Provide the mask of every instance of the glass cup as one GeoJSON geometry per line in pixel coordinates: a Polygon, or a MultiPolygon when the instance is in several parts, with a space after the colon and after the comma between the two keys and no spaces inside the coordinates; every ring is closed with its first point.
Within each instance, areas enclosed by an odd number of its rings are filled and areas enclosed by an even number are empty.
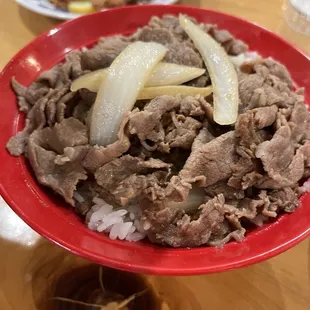
{"type": "Polygon", "coordinates": [[[286,0],[285,4],[283,5],[283,9],[284,17],[289,26],[296,31],[303,34],[310,36],[310,0],[286,0]]]}

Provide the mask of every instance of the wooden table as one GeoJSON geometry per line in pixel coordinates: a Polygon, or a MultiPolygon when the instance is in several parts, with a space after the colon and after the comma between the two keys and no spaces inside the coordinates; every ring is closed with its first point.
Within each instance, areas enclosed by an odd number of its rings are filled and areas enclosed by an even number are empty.
{"type": "MultiPolygon", "coordinates": [[[[148,281],[152,284],[158,294],[162,295],[171,310],[229,309],[234,310],[303,310],[310,309],[310,240],[308,239],[291,250],[266,262],[243,269],[215,275],[194,277],[147,277],[148,281]]],[[[59,278],[62,273],[76,267],[90,264],[74,256],[43,239],[22,222],[1,200],[0,202],[0,310],[47,310],[52,286],[59,278]]],[[[310,38],[297,34],[286,25],[282,17],[282,0],[262,0],[258,1],[248,0],[185,0],[184,3],[218,10],[248,19],[262,25],[271,30],[280,34],[310,54],[310,38]]],[[[2,68],[14,54],[37,35],[54,26],[60,22],[36,14],[19,7],[11,0],[0,0],[1,15],[0,22],[0,39],[1,47],[0,68],[2,68]]]]}

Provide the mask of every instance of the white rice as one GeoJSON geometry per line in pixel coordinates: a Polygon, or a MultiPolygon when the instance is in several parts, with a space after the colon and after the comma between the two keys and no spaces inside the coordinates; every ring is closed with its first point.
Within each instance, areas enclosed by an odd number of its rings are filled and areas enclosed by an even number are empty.
{"type": "Polygon", "coordinates": [[[306,180],[308,181],[305,181],[300,189],[302,193],[310,192],[310,180],[306,180]]]}
{"type": "Polygon", "coordinates": [[[94,203],[100,205],[105,205],[106,203],[104,200],[98,197],[94,197],[93,200],[94,203]]]}
{"type": "MultiPolygon", "coordinates": [[[[133,242],[141,240],[145,238],[146,234],[144,230],[140,221],[141,215],[141,211],[139,207],[134,205],[130,206],[126,209],[118,208],[113,208],[113,206],[107,203],[102,199],[98,197],[93,198],[94,205],[88,213],[86,217],[86,223],[89,229],[102,233],[108,233],[110,239],[114,240],[118,239],[133,242]]],[[[76,197],[75,196],[76,200],[80,200],[81,197],[76,197]]]]}
{"type": "Polygon", "coordinates": [[[246,53],[242,53],[236,56],[230,56],[232,62],[236,67],[240,67],[242,64],[246,62],[255,60],[261,56],[256,52],[244,52],[246,53]]]}

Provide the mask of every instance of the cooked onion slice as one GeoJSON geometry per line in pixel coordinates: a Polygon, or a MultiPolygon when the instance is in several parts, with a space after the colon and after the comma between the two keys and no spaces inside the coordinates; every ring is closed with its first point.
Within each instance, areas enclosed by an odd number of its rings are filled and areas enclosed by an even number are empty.
{"type": "Polygon", "coordinates": [[[163,62],[158,64],[155,68],[146,85],[150,87],[155,86],[175,85],[179,85],[189,81],[198,77],[205,73],[205,69],[203,69],[181,65],[170,63],[165,63],[163,62]]]}
{"type": "MultiPolygon", "coordinates": [[[[174,85],[178,85],[186,82],[196,78],[205,73],[205,69],[174,64],[172,63],[162,63],[157,64],[147,82],[146,86],[155,86],[174,85]]],[[[85,88],[93,92],[97,92],[102,81],[107,75],[108,69],[100,69],[93,72],[84,75],[80,77],[73,82],[71,86],[71,91],[77,91],[78,89],[85,88]]]]}
{"type": "Polygon", "coordinates": [[[179,20],[182,27],[191,39],[202,56],[211,78],[214,96],[214,119],[218,124],[223,125],[233,124],[237,120],[239,98],[238,89],[238,81],[237,74],[229,57],[221,46],[209,35],[183,15],[180,15],[179,20]]]}
{"type": "Polygon", "coordinates": [[[124,114],[126,111],[131,110],[139,94],[144,87],[156,64],[162,60],[168,50],[165,47],[157,43],[153,43],[135,42],[124,49],[118,57],[113,62],[109,69],[106,77],[101,84],[92,110],[90,126],[90,143],[105,146],[117,141],[117,132],[124,114]]]}
{"type": "Polygon", "coordinates": [[[71,91],[74,92],[80,89],[84,88],[89,90],[93,92],[98,92],[101,83],[105,78],[106,77],[108,72],[108,68],[104,69],[100,69],[86,74],[80,77],[73,81],[71,85],[71,91]]]}
{"type": "Polygon", "coordinates": [[[201,188],[194,186],[189,193],[187,200],[180,202],[176,202],[170,201],[167,203],[167,207],[172,208],[177,208],[182,209],[186,212],[187,212],[198,209],[200,205],[204,203],[206,195],[204,190],[201,188]]]}
{"type": "Polygon", "coordinates": [[[159,96],[166,95],[174,96],[178,95],[185,96],[193,96],[200,95],[204,97],[209,96],[212,92],[212,88],[211,86],[203,88],[199,87],[184,86],[180,85],[182,86],[169,86],[151,87],[147,87],[145,88],[139,93],[138,98],[139,100],[148,99],[152,99],[159,96]]]}

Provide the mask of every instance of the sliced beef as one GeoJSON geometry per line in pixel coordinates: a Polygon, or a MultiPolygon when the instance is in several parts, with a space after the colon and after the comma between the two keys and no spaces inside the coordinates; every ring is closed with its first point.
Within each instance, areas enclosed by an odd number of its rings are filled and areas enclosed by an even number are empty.
{"type": "Polygon", "coordinates": [[[18,97],[25,97],[26,95],[27,87],[24,86],[17,81],[15,77],[12,77],[11,81],[11,85],[15,93],[18,97]]]}
{"type": "Polygon", "coordinates": [[[207,143],[211,141],[215,138],[212,134],[207,127],[208,126],[204,126],[200,131],[193,143],[192,147],[192,151],[196,151],[197,150],[207,143]]]}
{"type": "Polygon", "coordinates": [[[264,77],[256,72],[255,74],[239,74],[239,94],[242,105],[241,110],[244,111],[259,107],[275,105],[281,108],[286,108],[291,107],[295,104],[303,101],[303,96],[295,92],[291,91],[287,84],[281,81],[277,76],[273,76],[264,77]]]}
{"type": "Polygon", "coordinates": [[[267,58],[263,59],[260,58],[251,63],[246,65],[246,68],[240,68],[246,70],[246,73],[257,73],[264,77],[267,77],[271,75],[278,77],[282,82],[286,83],[289,88],[292,89],[293,87],[293,82],[290,74],[286,68],[285,66],[271,58],[267,58]]]}
{"type": "Polygon", "coordinates": [[[77,162],[82,162],[82,161],[88,153],[91,148],[91,146],[87,144],[88,145],[80,145],[72,147],[65,147],[63,151],[63,154],[59,155],[56,156],[55,160],[54,160],[56,164],[61,165],[66,164],[64,163],[79,161],[77,162]]]}
{"type": "Polygon", "coordinates": [[[36,130],[30,135],[27,150],[27,155],[38,180],[42,184],[50,187],[56,192],[64,197],[67,202],[74,206],[73,194],[79,181],[87,179],[87,174],[81,163],[89,148],[87,130],[84,124],[73,118],[69,118],[51,128],[47,127],[41,130],[36,130]]]}
{"type": "Polygon", "coordinates": [[[198,117],[206,115],[209,117],[210,111],[210,104],[202,97],[194,97],[196,98],[189,96],[182,98],[182,99],[180,103],[180,108],[179,113],[184,115],[185,116],[198,117]]]}
{"type": "MultiPolygon", "coordinates": [[[[151,241],[174,247],[195,247],[206,244],[211,241],[215,242],[215,236],[219,237],[220,235],[225,236],[227,231],[222,235],[223,231],[223,225],[226,217],[229,222],[233,222],[232,215],[228,215],[226,214],[229,210],[225,204],[224,196],[220,194],[199,207],[196,215],[192,218],[182,210],[177,208],[167,208],[160,210],[147,210],[142,219],[143,225],[146,230],[151,241]]],[[[241,235],[243,236],[245,231],[239,224],[238,229],[230,228],[229,231],[242,231],[241,235]]],[[[239,242],[243,237],[237,237],[238,234],[235,235],[239,242]]],[[[234,236],[232,233],[230,237],[234,236]]]]}
{"type": "Polygon", "coordinates": [[[236,134],[238,141],[237,151],[242,157],[239,161],[233,168],[234,172],[228,183],[232,187],[241,189],[245,189],[252,186],[256,186],[260,188],[271,188],[278,189],[287,186],[291,186],[297,182],[302,178],[304,171],[304,156],[301,150],[296,152],[297,143],[303,139],[309,122],[309,114],[304,104],[297,103],[287,117],[291,122],[287,123],[284,116],[278,113],[278,109],[275,105],[268,107],[251,110],[239,116],[236,126],[236,134]],[[279,128],[273,137],[264,128],[272,125],[279,128]],[[261,159],[263,166],[260,163],[256,158],[261,159]]]}
{"type": "Polygon", "coordinates": [[[227,183],[229,186],[240,190],[240,189],[245,190],[250,187],[256,185],[263,177],[264,172],[261,164],[259,160],[255,159],[246,156],[244,157],[240,157],[238,161],[232,167],[232,175],[229,179],[227,183]]]}
{"type": "Polygon", "coordinates": [[[16,136],[11,137],[7,144],[7,148],[9,152],[13,155],[18,156],[24,153],[26,149],[28,141],[29,135],[36,129],[42,129],[46,124],[46,120],[44,112],[48,99],[43,98],[37,102],[34,107],[32,107],[28,114],[26,121],[26,127],[20,132],[16,134],[16,136]]]}
{"type": "Polygon", "coordinates": [[[181,202],[186,201],[192,188],[191,184],[186,181],[180,177],[178,176],[173,176],[170,180],[166,188],[166,200],[171,201],[177,202],[181,202]]]}
{"type": "Polygon", "coordinates": [[[91,171],[95,171],[98,168],[105,164],[127,152],[130,146],[130,142],[128,132],[127,134],[128,115],[125,115],[120,126],[118,134],[118,140],[112,144],[105,147],[101,146],[93,146],[85,157],[82,164],[86,168],[91,171]]]}
{"type": "Polygon", "coordinates": [[[310,115],[309,111],[307,107],[304,103],[297,103],[294,107],[290,116],[289,120],[292,130],[292,139],[297,142],[310,139],[310,115]]]}
{"type": "Polygon", "coordinates": [[[198,87],[205,87],[211,84],[211,80],[208,72],[206,70],[205,74],[204,74],[201,76],[186,83],[185,84],[189,86],[198,87]]]}
{"type": "MultiPolygon", "coordinates": [[[[276,217],[280,211],[293,212],[298,205],[298,199],[295,191],[291,188],[286,188],[268,193],[262,190],[254,199],[241,196],[236,200],[233,194],[225,199],[223,194],[220,193],[206,203],[200,206],[196,216],[192,217],[188,215],[181,209],[167,207],[163,209],[146,210],[142,219],[145,228],[151,241],[174,247],[191,247],[206,244],[214,246],[222,246],[232,239],[238,241],[242,240],[246,231],[242,226],[241,221],[244,220],[258,224],[262,221],[266,221],[268,217],[276,217]],[[258,218],[261,211],[260,220],[258,218]]],[[[218,189],[222,186],[219,184],[218,189]]],[[[217,187],[213,186],[214,190],[217,187]]]]}
{"type": "Polygon", "coordinates": [[[25,127],[21,132],[17,133],[17,135],[10,138],[6,145],[7,150],[9,151],[11,155],[18,156],[22,155],[25,151],[27,144],[29,136],[33,130],[32,126],[29,120],[26,119],[26,123],[25,127]]]}
{"type": "MultiPolygon", "coordinates": [[[[134,36],[135,39],[139,41],[150,42],[156,42],[164,45],[169,49],[164,59],[164,61],[177,64],[191,66],[201,68],[203,67],[203,61],[200,55],[194,48],[193,44],[189,44],[188,40],[186,42],[178,40],[179,35],[174,32],[171,27],[170,27],[165,24],[161,24],[161,25],[157,23],[156,27],[148,26],[144,27],[137,32],[134,36]]],[[[153,24],[151,20],[150,24],[153,24]]]]}
{"type": "Polygon", "coordinates": [[[308,175],[307,175],[309,171],[310,165],[310,141],[307,140],[304,145],[300,146],[298,150],[299,153],[303,154],[304,159],[304,163],[305,169],[303,177],[308,177],[308,175]]]}
{"type": "Polygon", "coordinates": [[[65,58],[67,63],[69,63],[71,67],[71,75],[72,79],[75,79],[80,76],[83,75],[83,72],[81,64],[81,56],[82,52],[78,50],[75,50],[68,53],[65,58]]]}
{"type": "Polygon", "coordinates": [[[35,131],[29,138],[27,154],[32,167],[35,173],[37,180],[42,184],[49,187],[57,193],[64,197],[65,200],[72,205],[74,205],[73,194],[79,181],[87,179],[87,174],[79,161],[71,162],[62,165],[58,165],[54,162],[57,155],[54,151],[48,150],[41,146],[42,132],[48,128],[35,131]]]}
{"type": "Polygon", "coordinates": [[[146,174],[153,166],[155,170],[161,168],[166,170],[170,165],[165,163],[160,160],[154,159],[150,159],[150,162],[142,160],[142,159],[128,155],[125,155],[120,158],[115,159],[108,163],[97,169],[95,176],[99,185],[103,187],[113,186],[117,184],[131,175],[136,173],[141,174],[146,174]]]}
{"type": "Polygon", "coordinates": [[[232,40],[233,38],[232,34],[226,30],[219,30],[215,27],[217,26],[212,26],[214,27],[211,27],[209,31],[208,31],[211,36],[218,42],[222,44],[228,42],[232,40]]]}
{"type": "Polygon", "coordinates": [[[85,124],[87,121],[87,117],[88,119],[90,109],[89,105],[85,104],[84,101],[80,101],[73,109],[72,116],[80,121],[85,124]]]}
{"type": "Polygon", "coordinates": [[[140,196],[149,198],[152,201],[160,201],[166,198],[166,192],[164,187],[167,176],[167,173],[163,171],[159,171],[145,175],[139,175],[133,174],[119,183],[119,185],[111,192],[117,202],[122,206],[126,205],[133,199],[140,196]]]}
{"type": "MultiPolygon", "coordinates": [[[[66,115],[65,114],[67,107],[70,103],[74,98],[75,97],[75,93],[70,92],[68,93],[67,93],[62,97],[60,99],[56,104],[55,100],[54,102],[56,106],[56,113],[55,117],[57,122],[59,123],[63,121],[64,120],[66,115]]],[[[73,117],[75,116],[73,115],[72,115],[73,117]]]]}
{"type": "Polygon", "coordinates": [[[96,146],[96,145],[91,148],[85,157],[83,161],[83,166],[90,171],[94,171],[98,168],[99,168],[103,165],[120,156],[128,150],[130,146],[130,142],[128,138],[126,137],[125,136],[123,140],[119,140],[110,145],[106,147],[100,146],[96,146]]]}
{"type": "Polygon", "coordinates": [[[71,76],[72,70],[72,64],[69,60],[68,62],[62,63],[59,64],[53,67],[49,70],[43,72],[37,79],[35,83],[35,84],[39,84],[34,89],[42,88],[42,84],[47,86],[52,89],[57,90],[62,90],[63,88],[67,88],[70,86],[71,82],[72,74],[71,76]]]}
{"type": "Polygon", "coordinates": [[[156,42],[165,45],[172,43],[174,40],[173,34],[167,29],[163,28],[152,28],[148,26],[147,26],[137,31],[137,32],[134,36],[134,37],[137,41],[150,42],[156,42]]]}
{"type": "Polygon", "coordinates": [[[46,95],[47,95],[50,89],[50,86],[45,82],[35,82],[31,84],[27,89],[25,96],[26,101],[31,105],[33,105],[39,100],[46,95]]]}
{"type": "MultiPolygon", "coordinates": [[[[236,55],[243,53],[247,51],[248,47],[245,43],[240,40],[235,39],[227,30],[219,30],[216,25],[206,24],[200,24],[200,26],[203,30],[211,35],[218,43],[222,44],[225,49],[229,54],[236,55]]],[[[162,18],[154,17],[150,20],[148,27],[158,30],[158,29],[162,30],[163,29],[168,30],[173,36],[173,38],[179,42],[184,42],[190,46],[189,38],[185,32],[179,24],[179,20],[177,16],[169,15],[164,15],[162,18]]],[[[199,24],[193,17],[189,17],[195,24],[199,24]]]]}
{"type": "Polygon", "coordinates": [[[109,67],[115,58],[127,47],[130,42],[130,37],[127,37],[119,35],[116,36],[105,38],[100,39],[98,43],[92,48],[86,51],[81,54],[81,66],[83,70],[92,70],[90,71],[97,70],[103,68],[109,67]]]}
{"type": "Polygon", "coordinates": [[[75,118],[64,119],[61,123],[55,125],[52,130],[53,134],[49,143],[53,149],[61,153],[63,152],[64,148],[68,147],[72,147],[80,145],[84,145],[88,144],[88,136],[87,127],[75,118]]]}
{"type": "Polygon", "coordinates": [[[34,124],[34,127],[39,129],[43,128],[47,123],[50,127],[54,125],[56,121],[61,121],[63,120],[58,118],[58,106],[62,105],[66,106],[67,103],[74,93],[70,93],[69,90],[70,85],[67,84],[55,89],[50,89],[48,93],[43,97],[36,102],[33,107],[29,112],[27,116],[34,124]]]}
{"type": "Polygon", "coordinates": [[[35,103],[33,107],[29,112],[27,116],[35,129],[41,129],[46,126],[47,122],[45,111],[47,104],[49,100],[49,96],[51,96],[53,92],[51,89],[48,94],[44,97],[40,99],[35,103]]]}
{"type": "Polygon", "coordinates": [[[157,149],[167,154],[171,148],[180,147],[184,149],[190,149],[192,144],[202,125],[198,120],[192,117],[208,116],[212,113],[210,105],[201,97],[187,97],[183,98],[179,97],[161,96],[154,99],[146,105],[143,111],[135,110],[129,115],[129,132],[133,135],[137,135],[143,146],[148,150],[153,151],[157,149]],[[152,146],[147,141],[152,142],[152,146]]]}
{"type": "Polygon", "coordinates": [[[266,97],[263,89],[264,83],[264,78],[257,74],[250,74],[252,75],[244,74],[239,74],[239,95],[242,105],[241,110],[248,110],[253,108],[258,107],[266,106],[266,97]]]}
{"type": "Polygon", "coordinates": [[[231,33],[226,30],[219,30],[216,25],[203,25],[203,27],[217,42],[221,44],[228,54],[233,55],[238,55],[247,51],[248,49],[248,45],[242,41],[234,38],[231,33]]]}
{"type": "Polygon", "coordinates": [[[88,145],[88,137],[87,130],[86,126],[77,120],[73,118],[65,119],[65,120],[51,128],[47,127],[41,130],[37,130],[35,135],[36,141],[40,146],[46,149],[54,152],[61,155],[64,154],[64,150],[67,149],[67,152],[70,152],[70,149],[79,146],[84,146],[88,145]]]}
{"type": "Polygon", "coordinates": [[[237,141],[238,142],[237,151],[241,156],[248,156],[254,158],[255,156],[255,151],[258,145],[264,141],[268,137],[268,133],[262,130],[264,128],[270,126],[275,122],[277,115],[278,110],[276,106],[270,106],[272,107],[258,108],[239,115],[235,128],[235,132],[237,141]]]}
{"type": "Polygon", "coordinates": [[[173,36],[174,38],[180,42],[187,40],[188,40],[188,36],[187,35],[183,29],[179,24],[179,20],[177,16],[171,15],[165,15],[161,18],[160,18],[156,16],[152,17],[150,21],[148,26],[155,29],[165,29],[169,31],[173,36]]]}
{"type": "Polygon", "coordinates": [[[260,162],[256,157],[255,153],[258,146],[264,141],[270,139],[271,134],[267,131],[263,129],[272,125],[273,125],[276,120],[278,109],[274,104],[273,106],[254,109],[240,115],[237,120],[235,128],[236,140],[237,140],[236,151],[241,156],[236,164],[232,168],[233,172],[232,175],[228,181],[228,185],[234,188],[244,190],[254,185],[262,179],[264,173],[260,162]]]}
{"type": "Polygon", "coordinates": [[[241,242],[244,238],[246,231],[246,229],[242,228],[239,230],[230,231],[229,225],[229,221],[226,219],[219,225],[217,230],[211,234],[210,238],[207,244],[210,246],[221,248],[222,247],[227,243],[232,240],[234,241],[241,242]]]}
{"type": "Polygon", "coordinates": [[[27,88],[19,83],[15,78],[14,76],[11,81],[11,85],[17,97],[18,101],[19,110],[27,114],[31,108],[31,104],[29,103],[28,102],[25,97],[26,97],[27,88]]]}
{"type": "Polygon", "coordinates": [[[56,85],[59,84],[70,77],[68,77],[68,73],[67,71],[64,77],[63,75],[64,71],[63,70],[63,64],[58,64],[49,70],[45,71],[41,74],[37,80],[37,82],[46,82],[49,87],[52,88],[56,88],[56,85]]]}
{"type": "Polygon", "coordinates": [[[185,117],[182,115],[178,115],[172,114],[172,117],[175,128],[166,135],[165,139],[165,143],[169,145],[170,148],[179,147],[183,149],[190,149],[194,140],[196,137],[202,125],[200,122],[193,118],[189,117],[185,117]]]}
{"type": "Polygon", "coordinates": [[[265,141],[258,146],[256,150],[256,157],[261,159],[264,169],[269,176],[263,180],[259,187],[266,188],[279,189],[288,186],[292,186],[298,182],[302,178],[304,170],[304,157],[302,152],[295,152],[295,146],[292,140],[292,131],[288,124],[285,124],[278,129],[270,141],[265,141]]]}
{"type": "Polygon", "coordinates": [[[81,100],[84,104],[89,106],[90,107],[94,104],[96,97],[96,93],[90,91],[86,89],[81,89],[78,91],[79,97],[80,95],[81,100]]]}
{"type": "Polygon", "coordinates": [[[199,147],[193,147],[192,152],[186,162],[184,167],[180,173],[180,177],[189,182],[189,183],[198,182],[201,186],[206,187],[226,179],[230,177],[232,173],[232,166],[238,161],[238,157],[235,151],[235,133],[231,131],[214,139],[207,143],[203,144],[199,147]]]}
{"type": "Polygon", "coordinates": [[[288,212],[293,212],[299,206],[298,197],[296,190],[289,187],[283,187],[285,188],[279,190],[275,190],[270,193],[269,194],[269,199],[271,203],[271,207],[276,210],[288,212]]]}
{"type": "Polygon", "coordinates": [[[274,105],[271,106],[262,108],[259,108],[252,110],[253,116],[253,120],[258,130],[271,126],[275,121],[277,116],[278,108],[274,105]]]}
{"type": "MultiPolygon", "coordinates": [[[[26,120],[26,127],[20,132],[15,136],[10,139],[7,145],[9,152],[13,155],[18,156],[24,153],[26,148],[29,136],[35,129],[43,129],[47,122],[51,123],[54,119],[50,117],[47,121],[45,114],[45,110],[49,116],[54,115],[54,111],[53,106],[48,105],[48,98],[43,98],[37,102],[33,107],[28,109],[28,103],[27,105],[27,109],[23,111],[29,114],[26,120]]],[[[22,99],[23,101],[26,99],[22,99]]]]}
{"type": "Polygon", "coordinates": [[[185,43],[173,42],[166,47],[168,47],[168,51],[164,59],[164,61],[181,65],[184,65],[194,67],[203,68],[203,61],[199,53],[185,43]]]}
{"type": "Polygon", "coordinates": [[[36,137],[37,141],[40,137],[41,144],[40,145],[59,154],[63,154],[65,148],[69,147],[73,147],[88,144],[88,135],[86,126],[81,123],[81,122],[74,118],[68,118],[57,124],[52,128],[47,127],[42,130],[39,130],[36,137]]]}
{"type": "Polygon", "coordinates": [[[19,133],[15,140],[10,142],[18,143],[20,147],[17,153],[24,152],[28,137],[34,129],[42,129],[47,125],[51,127],[57,122],[55,121],[61,122],[64,118],[65,110],[67,102],[74,96],[74,93],[70,93],[71,76],[73,63],[72,59],[75,52],[72,52],[72,55],[67,57],[67,62],[63,64],[58,64],[49,70],[42,73],[33,84],[28,87],[25,87],[20,84],[13,78],[12,81],[12,87],[17,94],[20,108],[20,110],[26,113],[28,126],[26,130],[21,133],[19,133]]]}
{"type": "Polygon", "coordinates": [[[200,214],[197,220],[191,220],[190,216],[185,214],[183,210],[167,208],[159,211],[146,211],[143,220],[144,224],[144,228],[149,228],[148,233],[149,238],[154,242],[169,245],[173,247],[193,247],[202,245],[207,243],[213,230],[216,230],[218,225],[224,221],[224,199],[216,197],[200,207],[200,214]]]}
{"type": "Polygon", "coordinates": [[[158,126],[159,121],[160,122],[161,118],[165,113],[170,111],[179,106],[179,99],[169,96],[161,96],[154,99],[148,104],[145,107],[143,111],[134,110],[129,116],[129,132],[138,136],[140,140],[145,140],[149,138],[148,135],[152,134],[152,133],[158,126]]]}
{"type": "Polygon", "coordinates": [[[266,197],[261,197],[259,193],[257,196],[253,198],[246,197],[243,199],[238,199],[240,200],[233,199],[227,200],[227,206],[226,204],[227,211],[229,215],[235,224],[239,227],[240,227],[241,223],[241,219],[245,219],[250,220],[254,219],[260,211],[260,209],[264,208],[266,201],[262,198],[266,197]]]}
{"type": "Polygon", "coordinates": [[[221,181],[205,188],[205,192],[208,197],[213,198],[218,195],[220,194],[224,195],[225,199],[243,199],[245,196],[245,194],[243,190],[237,190],[234,188],[229,186],[226,181],[221,181]]]}
{"type": "Polygon", "coordinates": [[[238,55],[247,51],[248,49],[248,45],[242,41],[237,39],[233,39],[223,43],[223,46],[227,53],[231,55],[238,55]]]}
{"type": "Polygon", "coordinates": [[[143,192],[145,195],[149,194],[149,191],[156,190],[153,185],[157,184],[156,186],[162,183],[165,178],[164,178],[162,173],[158,174],[154,171],[158,169],[167,172],[163,175],[166,176],[169,169],[170,165],[158,159],[150,159],[146,161],[139,158],[126,155],[119,158],[117,158],[97,169],[95,173],[95,177],[97,182],[104,190],[109,192],[114,196],[116,201],[122,205],[126,205],[129,201],[129,200],[138,196],[143,192]]]}

